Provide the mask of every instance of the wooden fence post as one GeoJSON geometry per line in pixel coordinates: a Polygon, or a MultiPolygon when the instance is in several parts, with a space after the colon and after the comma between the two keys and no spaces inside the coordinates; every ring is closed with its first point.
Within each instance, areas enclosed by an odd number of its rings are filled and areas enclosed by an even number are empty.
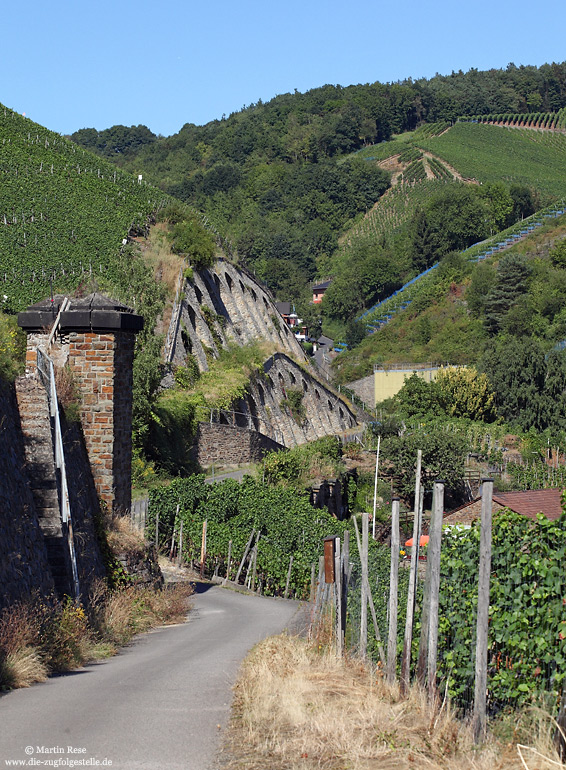
{"type": "Polygon", "coordinates": [[[256,541],[250,553],[248,565],[245,578],[244,583],[250,590],[251,587],[251,578],[253,570],[253,565],[257,547],[261,534],[259,529],[256,536],[256,541]]]}
{"type": "Polygon", "coordinates": [[[258,552],[259,536],[258,536],[253,552],[253,562],[251,584],[251,591],[255,591],[256,582],[257,566],[257,558],[258,552]]]}
{"type": "Polygon", "coordinates": [[[389,682],[394,683],[396,676],[397,633],[398,617],[398,582],[399,560],[399,520],[400,502],[398,497],[393,497],[392,502],[391,539],[390,574],[389,609],[388,646],[386,675],[389,682]]]}
{"type": "Polygon", "coordinates": [[[421,616],[421,625],[416,675],[418,683],[423,687],[425,686],[427,673],[428,641],[429,635],[429,615],[430,593],[431,570],[430,561],[430,538],[427,550],[426,572],[422,603],[421,616]]]}
{"type": "Polygon", "coordinates": [[[207,537],[207,520],[203,520],[202,535],[201,549],[200,568],[200,575],[201,579],[204,578],[205,562],[206,557],[207,537]]]}
{"type": "Polygon", "coordinates": [[[316,577],[316,566],[313,562],[311,565],[311,575],[310,588],[309,601],[311,602],[314,600],[316,587],[315,583],[316,577]]]}
{"type": "MultiPolygon", "coordinates": [[[[372,616],[380,660],[384,670],[386,666],[386,657],[377,620],[371,589],[369,582],[369,578],[366,577],[366,595],[368,599],[372,616]]],[[[361,560],[362,549],[357,519],[353,517],[354,526],[358,551],[361,560]]]]}
{"type": "Polygon", "coordinates": [[[325,586],[324,577],[325,572],[324,565],[324,556],[320,556],[319,559],[318,582],[316,588],[316,592],[313,613],[312,626],[316,629],[318,625],[319,618],[322,614],[322,600],[325,586]]]}
{"type": "Polygon", "coordinates": [[[339,537],[335,537],[335,582],[334,586],[335,592],[335,620],[336,642],[336,653],[340,658],[343,654],[343,647],[342,618],[342,580],[341,557],[341,541],[339,537]]]}
{"type": "Polygon", "coordinates": [[[561,705],[559,711],[556,722],[556,728],[554,740],[560,759],[564,762],[566,761],[566,688],[562,695],[561,705]]]}
{"type": "Polygon", "coordinates": [[[348,590],[350,573],[349,564],[349,546],[350,534],[349,530],[345,530],[342,554],[341,582],[342,588],[341,617],[343,639],[345,639],[346,630],[347,612],[348,590]]]}
{"type": "Polygon", "coordinates": [[[484,738],[486,730],[487,659],[491,557],[492,533],[492,513],[493,479],[482,479],[482,494],[479,567],[478,584],[478,600],[476,646],[475,684],[473,717],[472,721],[474,741],[478,744],[484,738]]]}
{"type": "Polygon", "coordinates": [[[180,503],[178,503],[176,509],[174,521],[173,532],[171,544],[170,552],[169,556],[170,560],[173,560],[174,552],[175,538],[176,532],[177,520],[179,513],[180,507],[180,503]]]}
{"type": "Polygon", "coordinates": [[[418,450],[417,463],[417,474],[418,482],[415,489],[416,498],[413,527],[413,545],[411,551],[411,559],[409,580],[405,629],[401,667],[400,690],[402,696],[406,695],[410,681],[411,656],[416,592],[418,581],[418,563],[424,495],[420,485],[421,450],[418,450]]]}
{"type": "Polygon", "coordinates": [[[249,539],[247,543],[236,575],[235,582],[238,583],[245,561],[247,557],[253,540],[255,535],[255,529],[253,529],[249,539]]]}
{"type": "Polygon", "coordinates": [[[227,564],[226,575],[223,582],[223,585],[227,585],[226,584],[229,579],[231,564],[232,541],[233,540],[230,540],[229,539],[227,564]]]}
{"type": "Polygon", "coordinates": [[[289,561],[289,565],[287,574],[285,591],[284,594],[284,598],[287,599],[288,597],[291,577],[293,560],[293,555],[291,554],[289,561]]]}
{"type": "Polygon", "coordinates": [[[374,491],[373,511],[372,530],[372,539],[376,540],[375,539],[376,533],[376,519],[377,497],[377,491],[378,473],[379,465],[380,445],[381,435],[379,435],[378,440],[376,456],[376,466],[375,470],[374,491]]]}
{"type": "Polygon", "coordinates": [[[181,519],[180,525],[179,536],[178,555],[177,566],[180,567],[182,563],[183,536],[183,520],[181,519]]]}
{"type": "Polygon", "coordinates": [[[436,681],[437,667],[438,633],[439,594],[440,586],[440,568],[442,528],[444,501],[444,482],[435,480],[433,494],[433,507],[431,519],[428,559],[431,573],[429,603],[428,656],[427,657],[428,695],[430,702],[436,701],[437,693],[437,685],[436,681]]]}
{"type": "Polygon", "coordinates": [[[360,643],[359,647],[361,657],[365,658],[367,653],[367,613],[368,599],[367,586],[369,582],[368,575],[369,524],[369,518],[367,513],[362,513],[362,537],[360,554],[361,562],[362,583],[361,588],[361,604],[360,627],[360,643]]]}
{"type": "Polygon", "coordinates": [[[157,508],[156,512],[155,527],[155,547],[158,552],[159,550],[159,511],[157,508]]]}

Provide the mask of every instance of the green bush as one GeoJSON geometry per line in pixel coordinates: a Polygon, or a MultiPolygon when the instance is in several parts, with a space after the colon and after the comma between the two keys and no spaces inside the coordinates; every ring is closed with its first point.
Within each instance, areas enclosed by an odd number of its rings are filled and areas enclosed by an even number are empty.
{"type": "Polygon", "coordinates": [[[10,381],[18,374],[22,372],[24,367],[26,342],[25,333],[17,327],[16,321],[14,317],[0,313],[0,378],[10,381]]]}
{"type": "Polygon", "coordinates": [[[215,259],[216,245],[211,234],[205,230],[195,215],[177,222],[173,225],[168,235],[171,242],[171,247],[174,252],[189,258],[193,267],[198,270],[203,270],[213,266],[215,259]]]}

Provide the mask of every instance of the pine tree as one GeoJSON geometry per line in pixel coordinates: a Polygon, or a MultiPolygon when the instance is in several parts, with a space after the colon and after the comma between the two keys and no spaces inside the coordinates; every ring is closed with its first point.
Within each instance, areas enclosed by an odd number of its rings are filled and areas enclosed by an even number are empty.
{"type": "Polygon", "coordinates": [[[520,255],[508,254],[503,257],[498,265],[496,282],[488,294],[486,304],[485,323],[488,333],[494,336],[500,331],[504,318],[510,309],[522,295],[526,293],[530,274],[530,268],[525,258],[520,255]]]}

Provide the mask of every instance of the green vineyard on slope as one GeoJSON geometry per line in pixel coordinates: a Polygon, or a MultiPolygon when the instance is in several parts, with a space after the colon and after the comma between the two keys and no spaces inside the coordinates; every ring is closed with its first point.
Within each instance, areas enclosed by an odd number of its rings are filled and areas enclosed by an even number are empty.
{"type": "Polygon", "coordinates": [[[563,171],[566,160],[566,135],[560,133],[517,130],[497,126],[469,123],[458,123],[442,135],[418,141],[419,147],[428,150],[456,168],[464,177],[486,183],[504,180],[508,182],[526,184],[553,198],[563,197],[566,192],[566,179],[563,171]]]}
{"type": "Polygon", "coordinates": [[[155,188],[118,169],[111,164],[10,110],[0,106],[0,294],[7,296],[2,307],[14,311],[42,298],[49,292],[54,277],[58,289],[75,287],[85,275],[104,273],[107,279],[120,269],[117,258],[124,239],[130,234],[143,231],[151,217],[166,201],[166,196],[155,188]]]}

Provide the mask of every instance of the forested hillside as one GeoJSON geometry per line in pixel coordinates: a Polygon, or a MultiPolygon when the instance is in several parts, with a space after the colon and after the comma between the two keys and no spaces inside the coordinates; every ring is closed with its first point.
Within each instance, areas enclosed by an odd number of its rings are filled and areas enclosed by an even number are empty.
{"type": "Polygon", "coordinates": [[[566,356],[564,352],[566,335],[566,215],[542,227],[521,243],[477,265],[461,254],[451,254],[442,260],[432,279],[406,310],[400,313],[377,333],[368,336],[359,347],[340,355],[335,363],[340,381],[346,382],[372,372],[374,364],[433,361],[475,365],[486,374],[497,396],[499,416],[525,430],[566,429],[563,416],[566,387],[566,356]]]}
{"type": "Polygon", "coordinates": [[[350,319],[375,302],[388,296],[404,282],[433,266],[453,251],[461,251],[519,222],[552,201],[558,201],[566,196],[566,181],[562,172],[566,158],[566,135],[553,131],[516,130],[502,127],[458,122],[453,127],[444,123],[432,124],[400,136],[389,142],[362,150],[358,155],[391,171],[393,187],[342,237],[340,247],[325,264],[325,273],[335,276],[333,283],[326,294],[322,309],[326,319],[350,319]]]}
{"type": "MultiPolygon", "coordinates": [[[[306,92],[280,95],[269,101],[245,106],[241,111],[202,126],[187,123],[176,135],[166,138],[155,137],[145,126],[79,130],[71,138],[160,185],[163,189],[203,210],[218,231],[230,239],[234,253],[247,262],[281,299],[297,300],[303,314],[308,313],[308,283],[314,278],[334,274],[339,280],[333,294],[341,296],[348,283],[350,299],[329,309],[324,322],[339,317],[338,332],[345,322],[417,272],[422,260],[412,247],[413,232],[390,233],[386,215],[375,232],[369,227],[368,239],[342,240],[342,234],[374,208],[388,186],[391,171],[385,160],[409,148],[404,138],[389,142],[392,137],[415,131],[429,157],[424,164],[417,154],[404,165],[403,191],[395,195],[409,201],[402,213],[395,199],[393,218],[407,222],[432,191],[412,192],[421,181],[456,182],[467,170],[456,175],[440,160],[444,148],[429,150],[427,145],[445,138],[432,139],[423,128],[433,123],[444,129],[463,115],[553,113],[566,106],[566,63],[531,67],[510,65],[504,70],[457,72],[450,75],[388,84],[377,83],[344,87],[328,85],[306,92]],[[363,276],[352,286],[340,263],[356,267],[348,272],[363,276]]],[[[532,190],[535,180],[497,168],[496,180],[511,184],[530,187],[530,193],[514,191],[514,214],[522,215],[540,202],[537,197],[556,193],[548,188],[532,190]],[[530,194],[531,201],[518,202],[530,194]]],[[[465,245],[485,236],[485,228],[471,227],[465,245]]],[[[391,211],[392,195],[383,199],[391,211]]],[[[460,248],[461,237],[450,248],[460,248]]],[[[491,222],[487,234],[498,224],[491,222]]]]}

